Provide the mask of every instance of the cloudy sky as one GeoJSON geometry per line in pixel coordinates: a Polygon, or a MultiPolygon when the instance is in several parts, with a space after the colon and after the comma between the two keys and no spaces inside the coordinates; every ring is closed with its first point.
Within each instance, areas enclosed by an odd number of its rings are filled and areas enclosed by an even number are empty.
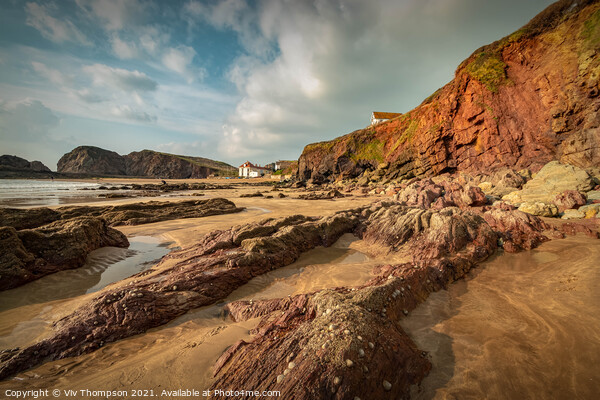
{"type": "Polygon", "coordinates": [[[147,149],[219,159],[237,165],[247,159],[258,163],[297,158],[307,143],[331,139],[367,125],[372,110],[406,112],[451,79],[457,65],[477,48],[514,31],[552,2],[545,0],[230,0],[212,1],[106,0],[0,1],[0,153],[40,160],[54,170],[61,155],[79,145],[93,145],[126,154],[132,151],[147,149]]]}

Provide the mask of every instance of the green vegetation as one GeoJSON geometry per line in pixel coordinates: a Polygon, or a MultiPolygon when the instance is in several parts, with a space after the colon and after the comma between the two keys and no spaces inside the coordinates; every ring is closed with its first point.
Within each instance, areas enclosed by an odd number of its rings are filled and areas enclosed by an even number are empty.
{"type": "Polygon", "coordinates": [[[506,65],[500,58],[499,54],[493,53],[481,52],[476,56],[475,60],[470,63],[466,66],[466,71],[475,79],[484,85],[491,93],[497,93],[500,85],[510,82],[506,74],[506,65]]]}
{"type": "Polygon", "coordinates": [[[350,158],[355,161],[362,160],[375,160],[379,162],[383,162],[384,160],[383,150],[384,146],[384,142],[377,139],[373,139],[365,143],[356,143],[356,151],[350,155],[350,158]]]}
{"type": "Polygon", "coordinates": [[[583,47],[587,50],[591,50],[600,48],[600,10],[597,10],[586,20],[582,28],[580,36],[584,43],[583,47]]]}

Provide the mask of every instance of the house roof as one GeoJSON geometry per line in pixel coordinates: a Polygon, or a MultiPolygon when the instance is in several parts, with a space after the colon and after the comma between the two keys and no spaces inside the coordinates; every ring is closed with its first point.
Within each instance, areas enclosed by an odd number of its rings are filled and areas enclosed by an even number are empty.
{"type": "Polygon", "coordinates": [[[268,170],[268,168],[260,167],[255,165],[248,161],[245,162],[245,163],[238,167],[238,168],[242,168],[246,167],[251,168],[262,170],[268,170]]]}
{"type": "Polygon", "coordinates": [[[373,112],[373,117],[376,119],[390,119],[401,116],[403,114],[402,113],[382,112],[373,112]]]}

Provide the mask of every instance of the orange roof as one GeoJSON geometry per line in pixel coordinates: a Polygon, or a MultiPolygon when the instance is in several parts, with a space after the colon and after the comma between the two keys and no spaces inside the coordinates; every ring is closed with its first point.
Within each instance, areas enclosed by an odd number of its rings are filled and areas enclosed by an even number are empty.
{"type": "Polygon", "coordinates": [[[373,117],[376,119],[390,119],[401,116],[403,114],[402,113],[382,112],[373,112],[373,117]]]}
{"type": "Polygon", "coordinates": [[[245,168],[245,167],[257,169],[268,170],[268,168],[260,167],[255,165],[248,161],[247,161],[239,167],[237,168],[245,168]]]}

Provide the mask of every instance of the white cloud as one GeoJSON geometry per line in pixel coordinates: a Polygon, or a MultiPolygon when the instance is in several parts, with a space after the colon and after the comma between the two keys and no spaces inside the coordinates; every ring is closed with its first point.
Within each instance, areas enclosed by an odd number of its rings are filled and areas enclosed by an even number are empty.
{"type": "Polygon", "coordinates": [[[135,0],[76,0],[76,2],[81,9],[89,15],[91,19],[95,20],[99,19],[107,31],[116,31],[121,30],[144,19],[147,14],[147,9],[146,4],[135,0]]]}
{"type": "Polygon", "coordinates": [[[205,72],[204,70],[196,68],[192,65],[196,52],[192,47],[182,45],[175,48],[170,48],[166,50],[162,58],[162,62],[165,67],[177,73],[186,79],[190,83],[204,78],[205,72]]]}
{"type": "Polygon", "coordinates": [[[43,63],[35,61],[31,63],[35,71],[39,73],[42,76],[49,80],[53,83],[62,87],[66,86],[70,82],[69,78],[65,77],[65,75],[59,71],[55,69],[50,68],[43,63]]]}
{"type": "Polygon", "coordinates": [[[15,142],[43,141],[48,139],[49,131],[57,127],[60,121],[56,115],[39,100],[26,99],[20,102],[12,103],[4,102],[0,104],[0,139],[15,142]]]}
{"type": "Polygon", "coordinates": [[[121,105],[112,107],[112,115],[122,118],[129,119],[141,122],[155,122],[157,118],[153,115],[151,115],[146,112],[140,110],[134,109],[128,105],[121,105]]]}
{"type": "Polygon", "coordinates": [[[122,90],[126,92],[135,91],[139,92],[156,90],[157,86],[157,82],[148,77],[145,73],[136,70],[132,71],[119,68],[115,68],[102,64],[94,64],[82,67],[83,71],[90,75],[95,86],[101,87],[107,85],[113,88],[122,90]]]}
{"type": "Polygon", "coordinates": [[[111,39],[111,43],[113,51],[120,59],[131,59],[137,57],[138,52],[134,43],[124,41],[120,39],[118,35],[114,34],[111,39]]]}
{"type": "Polygon", "coordinates": [[[57,43],[68,42],[77,42],[86,45],[92,44],[81,31],[68,19],[63,16],[59,19],[51,15],[58,12],[57,6],[52,3],[45,5],[31,2],[26,4],[25,9],[27,17],[26,20],[27,25],[34,27],[45,37],[50,40],[57,43]]]}

